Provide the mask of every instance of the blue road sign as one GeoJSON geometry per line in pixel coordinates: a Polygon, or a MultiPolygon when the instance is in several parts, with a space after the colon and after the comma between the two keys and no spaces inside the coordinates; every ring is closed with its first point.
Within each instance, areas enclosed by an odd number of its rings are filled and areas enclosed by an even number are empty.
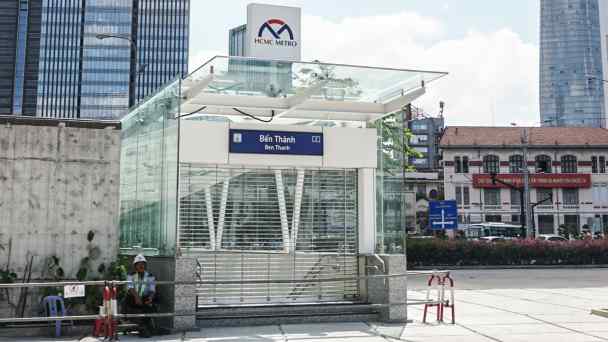
{"type": "Polygon", "coordinates": [[[429,221],[432,230],[458,229],[458,220],[457,205],[455,200],[447,200],[445,201],[431,201],[429,204],[429,221]]]}

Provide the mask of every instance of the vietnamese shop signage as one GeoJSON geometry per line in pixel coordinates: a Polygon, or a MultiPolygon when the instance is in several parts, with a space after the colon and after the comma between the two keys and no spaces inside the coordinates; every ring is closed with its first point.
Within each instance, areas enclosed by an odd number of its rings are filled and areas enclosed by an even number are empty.
{"type": "MultiPolygon", "coordinates": [[[[529,178],[529,185],[533,188],[589,188],[591,185],[591,178],[590,174],[531,174],[529,178]]],[[[476,188],[506,188],[506,186],[499,183],[492,184],[491,175],[487,174],[473,174],[473,186],[476,188]]],[[[524,186],[523,175],[519,174],[498,174],[497,178],[501,180],[512,184],[516,186],[524,186]]]]}
{"type": "Polygon", "coordinates": [[[323,156],[323,133],[299,132],[275,131],[231,129],[229,131],[229,153],[252,154],[300,155],[309,156],[323,156]]]}

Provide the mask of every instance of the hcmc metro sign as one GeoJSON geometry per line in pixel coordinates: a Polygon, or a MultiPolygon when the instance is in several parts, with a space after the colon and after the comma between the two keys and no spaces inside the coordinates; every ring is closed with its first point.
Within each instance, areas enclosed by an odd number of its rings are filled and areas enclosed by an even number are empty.
{"type": "Polygon", "coordinates": [[[297,47],[298,43],[294,39],[294,35],[293,31],[288,24],[284,21],[280,19],[270,19],[263,23],[259,29],[257,37],[255,39],[255,44],[287,46],[297,47]],[[267,32],[273,37],[271,38],[266,38],[264,34],[267,32]],[[289,39],[282,39],[283,35],[287,35],[289,39]]]}
{"type": "Polygon", "coordinates": [[[245,56],[265,59],[269,59],[293,61],[300,61],[301,55],[301,8],[282,6],[255,4],[249,4],[247,7],[247,24],[245,48],[245,56]]]}

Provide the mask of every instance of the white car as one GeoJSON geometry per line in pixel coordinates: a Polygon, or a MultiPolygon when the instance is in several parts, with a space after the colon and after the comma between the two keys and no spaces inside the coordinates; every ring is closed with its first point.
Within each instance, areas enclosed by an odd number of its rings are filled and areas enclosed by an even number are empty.
{"type": "Polygon", "coordinates": [[[500,242],[504,242],[512,239],[509,238],[500,236],[487,236],[485,237],[480,237],[479,240],[482,241],[493,243],[500,242]]]}
{"type": "Polygon", "coordinates": [[[546,241],[559,242],[563,242],[568,241],[567,239],[561,236],[553,234],[547,234],[545,235],[539,235],[537,236],[537,240],[546,241]]]}

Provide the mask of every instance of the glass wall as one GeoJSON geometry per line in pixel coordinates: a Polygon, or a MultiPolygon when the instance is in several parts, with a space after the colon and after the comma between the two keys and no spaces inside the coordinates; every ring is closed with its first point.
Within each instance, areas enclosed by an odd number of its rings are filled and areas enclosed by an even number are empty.
{"type": "Polygon", "coordinates": [[[142,251],[148,254],[171,255],[175,253],[176,216],[177,210],[178,140],[178,122],[175,118],[179,108],[179,99],[180,81],[176,80],[138,107],[122,120],[122,132],[120,202],[120,245],[122,253],[138,253],[142,251]]]}
{"type": "Polygon", "coordinates": [[[408,222],[408,218],[416,214],[408,213],[413,210],[415,196],[408,196],[405,185],[405,178],[407,167],[409,134],[402,113],[398,113],[378,121],[375,125],[378,132],[378,157],[376,203],[377,231],[376,252],[380,253],[397,254],[403,253],[405,249],[405,238],[409,223],[413,226],[415,222],[408,222]]]}

